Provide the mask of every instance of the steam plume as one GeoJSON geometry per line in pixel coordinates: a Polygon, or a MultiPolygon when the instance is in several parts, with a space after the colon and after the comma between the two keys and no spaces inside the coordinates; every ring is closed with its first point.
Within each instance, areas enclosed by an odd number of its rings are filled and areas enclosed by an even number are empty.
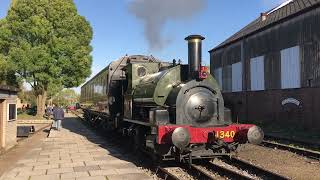
{"type": "Polygon", "coordinates": [[[149,44],[149,48],[153,50],[158,50],[162,49],[165,44],[168,43],[166,39],[162,37],[162,32],[167,21],[172,20],[183,20],[188,18],[201,11],[205,7],[207,0],[131,0],[129,3],[129,11],[139,19],[143,21],[144,25],[144,33],[147,40],[149,44]]]}

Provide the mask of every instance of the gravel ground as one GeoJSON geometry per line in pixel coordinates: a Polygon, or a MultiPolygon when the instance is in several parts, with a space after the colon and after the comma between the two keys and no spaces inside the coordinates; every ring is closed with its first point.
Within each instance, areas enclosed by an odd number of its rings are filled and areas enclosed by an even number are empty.
{"type": "Polygon", "coordinates": [[[303,179],[314,180],[320,180],[320,161],[311,160],[306,158],[287,151],[277,149],[273,149],[254,145],[247,144],[239,148],[238,156],[243,159],[251,162],[262,167],[291,178],[292,179],[305,180],[303,179]]]}
{"type": "Polygon", "coordinates": [[[138,169],[140,169],[145,172],[145,173],[151,177],[155,180],[158,180],[159,179],[155,173],[149,169],[144,167],[140,167],[142,166],[138,167],[138,169]]]}
{"type": "Polygon", "coordinates": [[[172,167],[168,168],[165,168],[167,171],[173,174],[177,177],[182,180],[193,180],[194,178],[186,172],[184,171],[186,170],[176,167],[172,167]]]}

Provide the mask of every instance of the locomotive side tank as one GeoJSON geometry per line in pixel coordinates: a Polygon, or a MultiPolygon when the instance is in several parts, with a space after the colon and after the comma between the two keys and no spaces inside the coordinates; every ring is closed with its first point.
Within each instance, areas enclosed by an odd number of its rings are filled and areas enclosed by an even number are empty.
{"type": "Polygon", "coordinates": [[[261,142],[263,138],[263,131],[258,127],[251,124],[234,124],[231,120],[230,111],[224,107],[224,101],[218,84],[213,76],[207,72],[208,68],[201,66],[201,45],[204,38],[199,35],[192,35],[185,38],[188,42],[188,64],[184,65],[176,62],[168,63],[158,60],[152,57],[140,56],[126,56],[110,64],[108,68],[105,97],[101,102],[107,102],[106,109],[98,111],[94,108],[99,103],[83,107],[86,119],[96,126],[115,130],[128,137],[133,144],[136,150],[142,150],[151,154],[155,157],[162,159],[173,159],[192,162],[192,159],[199,158],[212,158],[216,156],[229,154],[235,150],[241,144],[248,142],[257,144],[261,142]]]}

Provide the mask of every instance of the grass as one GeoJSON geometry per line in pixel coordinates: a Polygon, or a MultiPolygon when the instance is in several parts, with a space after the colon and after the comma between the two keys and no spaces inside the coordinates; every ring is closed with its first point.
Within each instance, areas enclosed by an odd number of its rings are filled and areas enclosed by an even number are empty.
{"type": "Polygon", "coordinates": [[[23,114],[18,114],[17,116],[18,120],[47,120],[41,116],[36,116],[30,115],[26,113],[21,113],[23,114]]]}

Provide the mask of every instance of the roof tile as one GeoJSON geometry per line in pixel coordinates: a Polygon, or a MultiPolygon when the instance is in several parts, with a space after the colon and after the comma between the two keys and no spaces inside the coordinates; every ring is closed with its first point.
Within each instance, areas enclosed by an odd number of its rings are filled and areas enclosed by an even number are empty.
{"type": "Polygon", "coordinates": [[[292,15],[298,14],[303,11],[313,6],[316,7],[320,4],[320,0],[293,0],[293,1],[286,5],[272,12],[273,9],[269,11],[273,13],[270,13],[265,21],[262,21],[260,17],[259,17],[246,26],[242,29],[230,37],[219,45],[213,49],[211,51],[222,48],[223,47],[227,45],[244,37],[254,33],[266,27],[276,23],[292,15]]]}

